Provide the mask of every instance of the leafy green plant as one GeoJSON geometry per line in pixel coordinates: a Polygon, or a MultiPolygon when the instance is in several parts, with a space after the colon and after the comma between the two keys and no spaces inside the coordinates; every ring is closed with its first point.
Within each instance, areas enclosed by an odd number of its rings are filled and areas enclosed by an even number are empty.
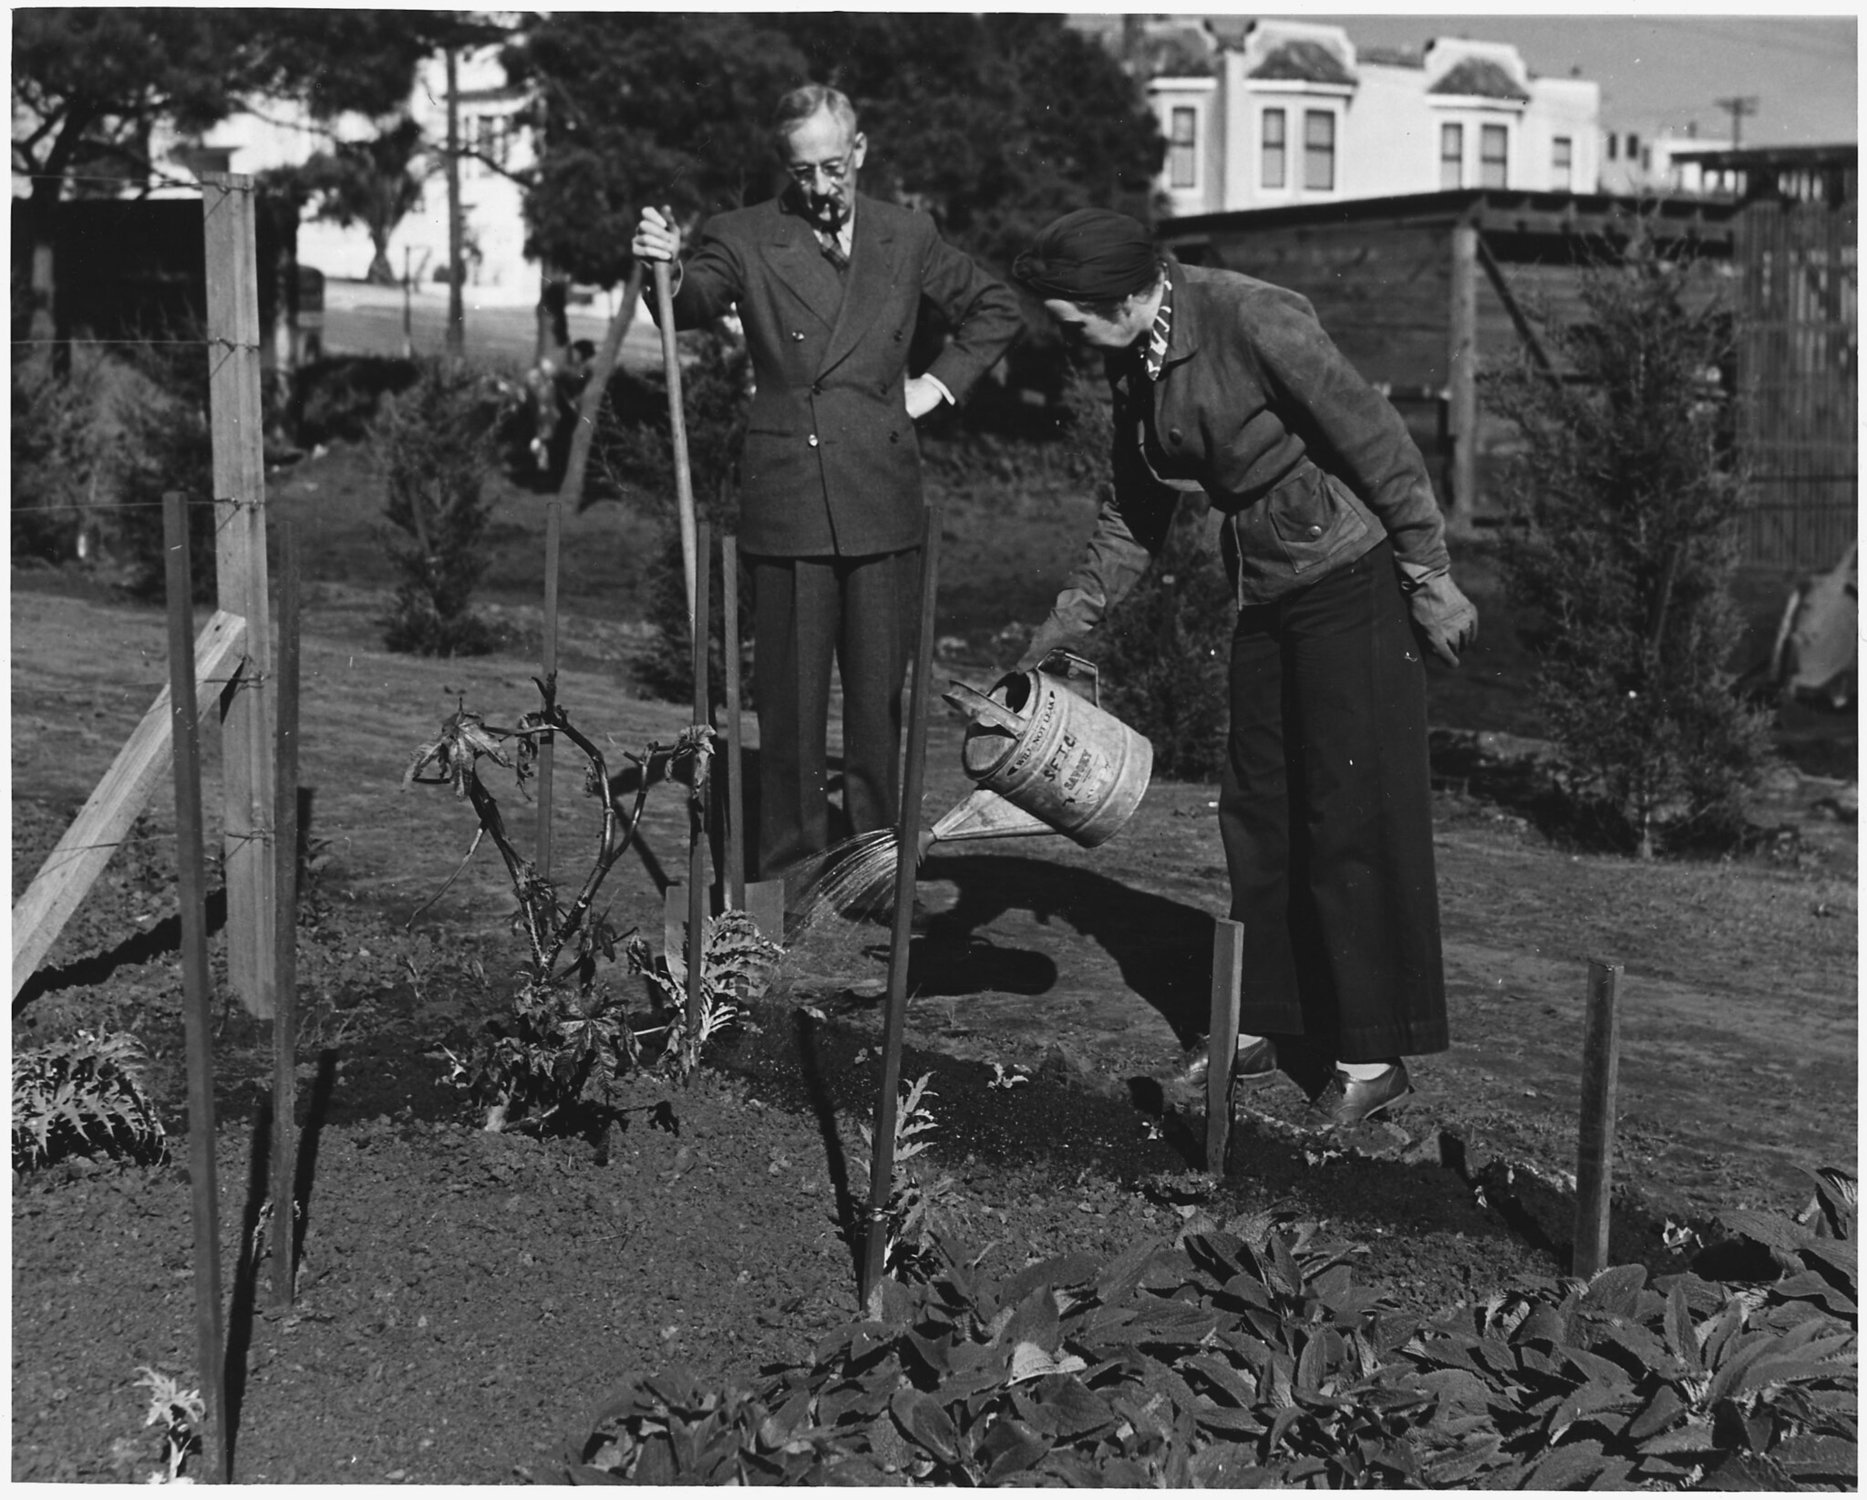
{"type": "Polygon", "coordinates": [[[15,1170],[32,1170],[71,1155],[123,1156],[138,1162],[158,1162],[167,1155],[166,1134],[142,1081],[143,1047],[132,1034],[78,1032],[74,1040],[14,1053],[12,1065],[12,1150],[15,1170]]]}
{"type": "Polygon", "coordinates": [[[149,1407],[143,1425],[162,1428],[163,1468],[150,1474],[148,1483],[188,1483],[181,1471],[188,1458],[202,1451],[204,1446],[202,1434],[206,1418],[205,1403],[199,1389],[183,1389],[175,1379],[151,1367],[141,1365],[138,1385],[149,1389],[149,1407]]]}
{"type": "Polygon", "coordinates": [[[460,359],[421,360],[417,379],[409,389],[386,397],[369,433],[387,494],[384,513],[393,528],[388,551],[402,577],[385,628],[385,642],[391,650],[443,656],[481,654],[495,644],[491,629],[469,610],[470,596],[491,559],[485,535],[493,504],[483,494],[484,481],[493,464],[501,401],[497,384],[460,359]]]}
{"type": "Polygon", "coordinates": [[[610,1109],[619,1079],[650,1062],[681,1078],[697,1066],[706,1041],[741,1018],[732,997],[761,993],[782,953],[742,912],[727,912],[708,926],[703,953],[701,1016],[691,1034],[685,1022],[685,964],[678,954],[658,958],[635,934],[621,935],[594,902],[608,874],[634,837],[651,784],[668,778],[686,781],[690,799],[704,800],[713,733],[705,724],[685,731],[674,746],[652,745],[636,757],[632,802],[619,790],[597,745],[573,725],[555,699],[555,682],[544,682],[543,708],[508,728],[494,727],[462,706],[412,760],[404,783],[448,784],[473,807],[480,827],[466,858],[490,837],[505,863],[529,950],[508,1013],[489,1021],[468,1057],[448,1052],[449,1078],[486,1110],[487,1129],[554,1127],[587,1106],[610,1109]],[[585,877],[570,899],[515,847],[479,768],[482,759],[512,771],[521,791],[532,774],[538,738],[551,731],[586,757],[585,794],[598,804],[600,828],[585,877]],[[651,1005],[638,1017],[607,975],[620,956],[629,972],[645,979],[651,1005]]]}
{"type": "Polygon", "coordinates": [[[603,1482],[802,1482],[1249,1487],[1609,1488],[1639,1486],[1831,1487],[1854,1480],[1856,1411],[1852,1245],[1791,1229],[1777,1279],[1724,1286],[1689,1272],[1650,1282],[1643,1267],[1619,1266],[1561,1289],[1503,1292],[1429,1320],[1399,1312],[1354,1284],[1348,1264],[1363,1248],[1325,1240],[1318,1226],[1268,1213],[1134,1247],[1108,1264],[1069,1254],[997,1280],[974,1273],[956,1252],[930,1281],[882,1280],[871,1315],[824,1338],[807,1363],[715,1391],[682,1372],[634,1380],[602,1408],[568,1460],[572,1479],[603,1482]]]}
{"type": "MultiPolygon", "coordinates": [[[[889,1195],[880,1214],[879,1227],[885,1237],[884,1270],[902,1279],[925,1280],[938,1270],[950,1232],[958,1227],[954,1202],[954,1177],[930,1172],[914,1163],[929,1147],[938,1122],[926,1101],[936,1096],[930,1088],[931,1074],[922,1074],[902,1095],[895,1118],[892,1178],[889,1195]]],[[[873,1150],[873,1130],[866,1124],[860,1127],[864,1144],[873,1150]]]]}
{"type": "Polygon", "coordinates": [[[1582,310],[1573,323],[1544,318],[1552,359],[1572,380],[1524,363],[1487,379],[1487,404],[1516,427],[1521,445],[1509,471],[1516,505],[1500,552],[1513,599],[1531,615],[1520,633],[1536,661],[1534,691],[1568,766],[1561,790],[1577,812],[1592,815],[1602,833],[1650,858],[1662,846],[1741,830],[1741,799],[1768,759],[1767,712],[1742,701],[1729,664],[1743,627],[1731,592],[1739,560],[1736,524],[1745,503],[1745,477],[1732,461],[1729,429],[1732,393],[1719,371],[1733,367],[1731,315],[1698,268],[1642,230],[1619,263],[1585,267],[1579,282],[1582,310]]]}

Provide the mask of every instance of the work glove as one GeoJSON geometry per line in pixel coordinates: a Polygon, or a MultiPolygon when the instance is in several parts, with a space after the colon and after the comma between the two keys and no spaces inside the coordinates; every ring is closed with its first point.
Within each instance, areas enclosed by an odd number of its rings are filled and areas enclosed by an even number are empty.
{"type": "Polygon", "coordinates": [[[1402,582],[1416,630],[1429,650],[1449,666],[1459,666],[1459,652],[1475,641],[1477,630],[1477,613],[1473,605],[1451,580],[1448,571],[1420,579],[1412,579],[1403,574],[1402,582]]]}

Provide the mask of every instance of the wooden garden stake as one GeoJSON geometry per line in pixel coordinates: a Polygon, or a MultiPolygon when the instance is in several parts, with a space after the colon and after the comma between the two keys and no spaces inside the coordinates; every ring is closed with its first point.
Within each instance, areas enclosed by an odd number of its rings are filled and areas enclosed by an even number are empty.
{"type": "MultiPolygon", "coordinates": [[[[690,849],[689,854],[686,1013],[690,1037],[697,1035],[702,1006],[707,887],[705,880],[706,836],[706,799],[703,786],[696,784],[690,803],[690,849]]],[[[702,522],[696,528],[696,544],[699,566],[694,581],[695,588],[692,638],[693,722],[697,726],[710,723],[708,672],[709,604],[708,527],[702,522]]],[[[696,771],[704,762],[696,761],[696,771]]]]}
{"type": "Polygon", "coordinates": [[[723,896],[726,906],[742,910],[745,905],[745,876],[744,802],[742,780],[742,730],[738,603],[738,559],[736,537],[730,534],[721,535],[724,681],[727,751],[727,799],[723,896]]]}
{"type": "Polygon", "coordinates": [[[1618,997],[1624,966],[1618,962],[1590,960],[1583,1054],[1581,1111],[1578,1138],[1577,1198],[1572,1275],[1590,1278],[1608,1264],[1613,1153],[1619,1054],[1618,997]]]}
{"type": "Polygon", "coordinates": [[[1239,1026],[1239,1002],[1244,952],[1242,923],[1222,917],[1215,922],[1208,1044],[1206,1157],[1207,1171],[1216,1177],[1224,1174],[1231,1122],[1230,1093],[1231,1072],[1239,1026]]]}
{"type": "Polygon", "coordinates": [[[174,774],[187,1055],[189,1162],[192,1197],[194,1276],[198,1368],[219,1480],[230,1478],[224,1362],[211,1042],[211,1004],[206,931],[206,881],[202,826],[202,799],[193,661],[192,597],[187,501],[179,492],[169,492],[163,500],[174,774]]]}
{"type": "Polygon", "coordinates": [[[295,526],[286,521],[280,539],[279,620],[276,657],[276,694],[277,760],[275,776],[275,854],[277,1001],[273,1023],[275,1067],[272,1146],[272,1296],[275,1309],[289,1311],[294,1297],[296,1136],[296,935],[300,660],[299,575],[295,526]]]}
{"type": "Polygon", "coordinates": [[[897,836],[897,868],[881,1083],[874,1123],[868,1212],[860,1293],[864,1306],[883,1275],[885,1255],[884,1215],[891,1191],[913,913],[919,852],[919,833],[929,704],[940,520],[937,504],[926,510],[920,582],[920,608],[905,764],[897,836]]]}
{"type": "MultiPolygon", "coordinates": [[[[541,672],[545,683],[553,685],[557,669],[561,508],[567,502],[575,511],[581,508],[586,473],[597,420],[626,334],[642,293],[644,281],[642,262],[633,263],[626,285],[580,399],[577,424],[572,436],[564,477],[557,497],[547,507],[544,585],[544,612],[541,672]]],[[[553,801],[553,735],[549,731],[538,736],[536,865],[542,877],[549,878],[552,845],[551,824],[553,801]]]]}

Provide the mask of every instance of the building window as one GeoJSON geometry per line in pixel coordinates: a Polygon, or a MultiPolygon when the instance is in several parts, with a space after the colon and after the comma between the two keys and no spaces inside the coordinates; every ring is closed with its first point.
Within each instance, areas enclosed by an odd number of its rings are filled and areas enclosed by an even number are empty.
{"type": "Polygon", "coordinates": [[[1173,188],[1193,188],[1197,180],[1197,157],[1196,109],[1189,107],[1173,107],[1170,117],[1169,155],[1169,186],[1173,188]]]}
{"type": "Polygon", "coordinates": [[[1443,123],[1440,130],[1440,167],[1439,182],[1442,190],[1455,190],[1463,187],[1463,169],[1464,136],[1462,124],[1443,123]]]}
{"type": "Polygon", "coordinates": [[[1261,185],[1268,189],[1280,189],[1286,185],[1286,112],[1282,109],[1265,109],[1262,118],[1261,149],[1261,185]]]}
{"type": "Polygon", "coordinates": [[[486,171],[485,162],[504,166],[507,160],[511,136],[511,117],[502,114],[496,115],[476,115],[467,117],[463,134],[465,148],[483,158],[479,168],[486,171]]]}
{"type": "Polygon", "coordinates": [[[1305,111],[1304,186],[1313,191],[1332,191],[1335,186],[1335,115],[1328,111],[1305,111]]]}
{"type": "Polygon", "coordinates": [[[1609,161],[1617,160],[1618,142],[1619,138],[1617,132],[1608,132],[1606,138],[1606,156],[1609,161]]]}
{"type": "Polygon", "coordinates": [[[1507,188],[1508,132],[1505,126],[1488,124],[1481,127],[1480,158],[1480,186],[1487,188],[1507,188]]]}
{"type": "Polygon", "coordinates": [[[1573,188],[1573,155],[1572,138],[1558,135],[1553,141],[1552,166],[1552,189],[1565,191],[1573,188]]]}

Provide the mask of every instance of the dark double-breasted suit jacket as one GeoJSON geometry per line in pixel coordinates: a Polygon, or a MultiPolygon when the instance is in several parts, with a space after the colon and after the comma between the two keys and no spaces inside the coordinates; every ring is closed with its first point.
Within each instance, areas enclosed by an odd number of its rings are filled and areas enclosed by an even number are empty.
{"type": "Polygon", "coordinates": [[[855,207],[853,256],[841,275],[824,256],[819,240],[787,196],[711,218],[684,266],[674,302],[677,327],[693,326],[738,308],[757,382],[740,463],[740,545],[746,553],[796,557],[869,555],[914,547],[921,537],[923,501],[919,449],[905,403],[908,352],[924,299],[943,311],[954,333],[928,369],[959,401],[1014,340],[1023,325],[1015,294],[941,239],[931,217],[858,194],[855,207]]]}

